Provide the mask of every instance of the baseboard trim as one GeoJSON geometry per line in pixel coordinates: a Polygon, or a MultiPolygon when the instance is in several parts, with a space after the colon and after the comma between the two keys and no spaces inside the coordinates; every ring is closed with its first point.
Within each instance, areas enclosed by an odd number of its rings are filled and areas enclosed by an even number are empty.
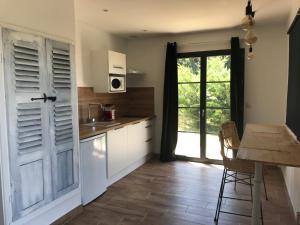
{"type": "Polygon", "coordinates": [[[137,161],[132,164],[117,174],[112,177],[108,179],[108,186],[109,186],[116,182],[127,175],[135,170],[144,164],[153,157],[153,154],[151,153],[149,154],[137,161]]]}
{"type": "Polygon", "coordinates": [[[50,225],[63,225],[70,221],[77,216],[83,212],[83,206],[81,205],[77,207],[72,210],[62,217],[57,220],[50,225]]]}
{"type": "Polygon", "coordinates": [[[22,225],[26,224],[35,225],[48,225],[53,223],[53,222],[67,214],[75,208],[81,205],[81,193],[80,188],[77,189],[65,195],[43,207],[42,208],[37,210],[29,215],[16,221],[11,224],[14,225],[22,225]]]}
{"type": "Polygon", "coordinates": [[[297,214],[294,209],[290,196],[287,186],[286,182],[282,169],[282,167],[278,166],[279,169],[281,173],[280,173],[282,181],[283,181],[285,189],[285,193],[288,197],[288,203],[289,207],[293,213],[294,214],[294,218],[296,223],[298,222],[299,225],[300,223],[298,221],[297,214]]]}

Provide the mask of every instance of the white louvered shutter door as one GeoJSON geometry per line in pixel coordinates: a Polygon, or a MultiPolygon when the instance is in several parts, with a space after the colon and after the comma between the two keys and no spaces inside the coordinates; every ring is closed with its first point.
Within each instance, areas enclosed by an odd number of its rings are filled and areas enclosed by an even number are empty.
{"type": "Polygon", "coordinates": [[[57,97],[56,102],[50,103],[50,125],[52,149],[52,159],[53,185],[55,198],[65,194],[78,187],[78,158],[77,143],[75,143],[76,138],[74,136],[74,126],[77,121],[74,121],[73,117],[73,113],[77,110],[72,103],[75,99],[74,93],[76,85],[74,83],[74,55],[73,48],[68,44],[50,40],[46,40],[47,60],[48,70],[50,81],[50,90],[49,94],[57,97]]]}
{"type": "Polygon", "coordinates": [[[5,29],[3,33],[4,47],[4,67],[6,87],[6,94],[8,121],[9,148],[12,201],[12,215],[14,220],[28,214],[34,210],[51,201],[52,186],[51,185],[51,165],[49,143],[49,115],[46,104],[42,100],[32,101],[31,98],[40,98],[47,88],[46,79],[47,70],[46,72],[45,42],[42,38],[5,29]]]}

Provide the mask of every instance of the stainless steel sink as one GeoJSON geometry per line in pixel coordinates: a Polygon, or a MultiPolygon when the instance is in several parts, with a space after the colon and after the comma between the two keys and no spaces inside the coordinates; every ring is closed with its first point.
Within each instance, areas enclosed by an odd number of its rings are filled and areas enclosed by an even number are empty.
{"type": "Polygon", "coordinates": [[[92,127],[108,127],[115,126],[120,124],[122,123],[111,121],[102,121],[98,122],[95,122],[84,124],[81,125],[92,127]]]}

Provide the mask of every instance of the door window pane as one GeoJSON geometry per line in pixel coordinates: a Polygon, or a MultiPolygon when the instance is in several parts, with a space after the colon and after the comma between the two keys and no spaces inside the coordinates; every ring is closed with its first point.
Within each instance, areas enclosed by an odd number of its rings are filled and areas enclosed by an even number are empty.
{"type": "Polygon", "coordinates": [[[178,131],[193,132],[200,132],[200,109],[198,108],[179,108],[178,129],[178,131]]]}
{"type": "Polygon", "coordinates": [[[220,145],[219,140],[218,133],[220,129],[220,125],[226,121],[230,119],[230,110],[226,109],[208,109],[206,110],[207,114],[207,118],[206,135],[206,158],[211,159],[223,160],[222,159],[222,157],[220,153],[220,145]]]}
{"type": "Polygon", "coordinates": [[[210,159],[221,160],[222,160],[222,157],[220,153],[220,146],[219,139],[218,135],[214,134],[206,134],[206,158],[210,159]]]}
{"type": "Polygon", "coordinates": [[[178,93],[179,107],[200,107],[200,83],[186,83],[182,84],[178,84],[178,93]]]}
{"type": "Polygon", "coordinates": [[[220,129],[221,124],[229,120],[230,120],[230,110],[228,109],[209,109],[209,107],[206,111],[206,133],[208,133],[218,135],[218,133],[220,129]]]}
{"type": "Polygon", "coordinates": [[[213,107],[230,108],[230,83],[228,82],[223,82],[219,83],[207,83],[206,88],[207,86],[206,106],[209,107],[213,107]]]}
{"type": "Polygon", "coordinates": [[[220,81],[230,81],[230,56],[228,55],[224,56],[215,56],[207,57],[207,82],[220,81]]]}
{"type": "Polygon", "coordinates": [[[178,82],[200,82],[201,78],[200,73],[200,64],[201,58],[199,57],[194,57],[192,58],[181,58],[177,59],[178,73],[178,82]]]}
{"type": "Polygon", "coordinates": [[[178,155],[185,156],[189,157],[200,158],[200,133],[180,132],[178,132],[177,146],[176,147],[175,154],[178,155]]]}

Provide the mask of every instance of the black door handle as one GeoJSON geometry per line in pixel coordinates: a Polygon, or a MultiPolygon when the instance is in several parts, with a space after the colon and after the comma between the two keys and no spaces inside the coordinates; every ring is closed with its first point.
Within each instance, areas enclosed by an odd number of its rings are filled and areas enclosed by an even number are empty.
{"type": "Polygon", "coordinates": [[[56,96],[49,96],[49,97],[44,93],[43,92],[43,97],[41,98],[31,98],[31,101],[42,100],[44,101],[44,103],[48,100],[52,100],[50,101],[55,102],[56,100],[56,96]]]}
{"type": "Polygon", "coordinates": [[[55,96],[51,96],[47,97],[47,99],[53,101],[51,102],[55,102],[57,97],[55,96]]]}

